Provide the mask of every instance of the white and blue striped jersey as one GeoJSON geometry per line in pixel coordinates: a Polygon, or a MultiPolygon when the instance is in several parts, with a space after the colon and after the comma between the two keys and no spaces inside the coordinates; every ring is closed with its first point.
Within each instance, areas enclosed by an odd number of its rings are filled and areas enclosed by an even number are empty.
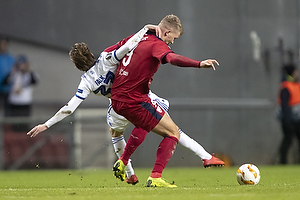
{"type": "Polygon", "coordinates": [[[99,57],[95,62],[94,66],[93,66],[86,72],[82,75],[81,80],[76,93],[67,104],[60,109],[54,116],[45,122],[45,123],[48,128],[60,121],[74,112],[84,99],[86,99],[90,93],[94,93],[95,95],[99,95],[104,96],[109,98],[111,89],[112,83],[114,79],[116,70],[121,58],[122,58],[136,47],[143,36],[149,29],[145,26],[138,32],[133,36],[122,46],[118,49],[111,52],[102,52],[99,57]]]}
{"type": "Polygon", "coordinates": [[[111,86],[114,78],[118,63],[113,64],[109,62],[107,58],[105,57],[111,56],[115,56],[111,54],[113,53],[102,52],[99,57],[95,63],[93,67],[90,68],[87,72],[82,75],[80,84],[79,85],[77,91],[75,95],[82,100],[83,100],[88,97],[89,93],[93,93],[96,95],[102,95],[108,97],[110,97],[111,86]]]}
{"type": "Polygon", "coordinates": [[[112,55],[114,53],[102,52],[97,60],[94,65],[87,72],[82,75],[81,80],[76,93],[67,104],[60,109],[54,116],[45,122],[45,123],[48,128],[60,121],[74,112],[84,99],[88,97],[91,92],[97,95],[102,95],[110,98],[110,90],[112,82],[114,78],[114,74],[116,70],[118,62],[114,59],[106,59],[107,57],[112,55]]]}
{"type": "Polygon", "coordinates": [[[117,58],[123,58],[124,56],[135,48],[148,30],[149,29],[145,26],[138,32],[133,36],[121,47],[119,49],[109,53],[107,52],[102,52],[97,60],[94,65],[94,66],[89,69],[86,73],[82,75],[80,85],[79,83],[78,89],[75,96],[83,100],[92,92],[97,95],[102,95],[107,97],[111,97],[111,89],[112,83],[114,79],[116,70],[120,60],[117,58]]]}

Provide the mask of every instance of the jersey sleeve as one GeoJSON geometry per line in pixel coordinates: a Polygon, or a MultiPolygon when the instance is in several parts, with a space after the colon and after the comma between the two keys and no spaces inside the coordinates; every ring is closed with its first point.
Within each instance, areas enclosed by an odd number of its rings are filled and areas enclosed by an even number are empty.
{"type": "Polygon", "coordinates": [[[119,48],[120,46],[117,44],[115,44],[111,46],[106,48],[104,51],[105,52],[110,52],[115,50],[119,48]]]}
{"type": "Polygon", "coordinates": [[[173,53],[170,53],[166,55],[164,59],[165,61],[173,65],[181,67],[191,67],[200,68],[200,65],[201,61],[194,60],[184,56],[173,53]]]}
{"type": "Polygon", "coordinates": [[[81,79],[81,81],[79,85],[76,93],[75,96],[82,100],[86,99],[90,93],[91,91],[88,86],[88,85],[85,80],[85,75],[83,75],[81,79]]]}
{"type": "Polygon", "coordinates": [[[80,99],[75,96],[69,101],[69,102],[58,111],[55,115],[45,122],[45,123],[48,128],[60,121],[66,117],[72,114],[81,103],[83,100],[80,99]]]}
{"type": "Polygon", "coordinates": [[[134,34],[129,36],[128,37],[123,39],[116,44],[120,47],[124,45],[134,34]]]}
{"type": "Polygon", "coordinates": [[[160,40],[157,40],[157,41],[153,43],[152,52],[152,56],[156,58],[162,62],[164,65],[164,59],[163,59],[167,54],[172,53],[174,52],[169,48],[169,47],[167,44],[160,40]]]}
{"type": "Polygon", "coordinates": [[[115,44],[111,46],[106,48],[104,51],[105,52],[111,52],[119,48],[125,44],[133,35],[132,35],[128,37],[123,39],[115,44]]]}

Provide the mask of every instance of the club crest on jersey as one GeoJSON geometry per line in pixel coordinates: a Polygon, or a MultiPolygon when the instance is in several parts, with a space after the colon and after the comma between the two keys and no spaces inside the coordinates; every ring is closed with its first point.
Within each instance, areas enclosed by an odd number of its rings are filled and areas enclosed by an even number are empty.
{"type": "Polygon", "coordinates": [[[162,113],[162,110],[158,104],[154,99],[151,99],[151,103],[154,105],[157,112],[162,113]]]}
{"type": "Polygon", "coordinates": [[[156,106],[156,110],[160,113],[162,113],[162,109],[158,106],[157,108],[156,106]]]}
{"type": "Polygon", "coordinates": [[[105,57],[105,59],[108,59],[106,60],[111,59],[112,55],[111,51],[110,53],[108,53],[105,57]]]}

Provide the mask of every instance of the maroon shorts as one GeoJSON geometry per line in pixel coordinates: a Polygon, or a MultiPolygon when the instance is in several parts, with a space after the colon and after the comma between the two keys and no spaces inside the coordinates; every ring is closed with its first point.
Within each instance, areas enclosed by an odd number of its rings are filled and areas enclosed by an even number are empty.
{"type": "Polygon", "coordinates": [[[136,104],[130,104],[123,102],[112,100],[112,106],[115,112],[123,116],[128,120],[134,125],[139,128],[141,128],[149,132],[157,125],[163,116],[164,116],[165,112],[156,102],[151,102],[151,98],[147,98],[144,102],[136,104]]]}

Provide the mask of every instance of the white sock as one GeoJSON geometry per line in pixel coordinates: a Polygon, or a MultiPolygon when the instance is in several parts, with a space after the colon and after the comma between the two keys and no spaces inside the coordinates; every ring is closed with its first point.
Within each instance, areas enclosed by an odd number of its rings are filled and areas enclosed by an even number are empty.
{"type": "MultiPolygon", "coordinates": [[[[119,137],[112,137],[112,142],[115,153],[118,157],[119,159],[122,154],[125,148],[126,144],[126,142],[123,135],[119,137]]],[[[131,159],[129,159],[128,163],[125,170],[126,172],[127,177],[129,178],[133,175],[135,174],[131,163],[131,159]]]]}
{"type": "Polygon", "coordinates": [[[205,150],[201,145],[187,135],[180,129],[179,128],[180,135],[179,144],[184,147],[191,150],[192,151],[202,159],[211,159],[212,157],[212,155],[205,150]]]}

